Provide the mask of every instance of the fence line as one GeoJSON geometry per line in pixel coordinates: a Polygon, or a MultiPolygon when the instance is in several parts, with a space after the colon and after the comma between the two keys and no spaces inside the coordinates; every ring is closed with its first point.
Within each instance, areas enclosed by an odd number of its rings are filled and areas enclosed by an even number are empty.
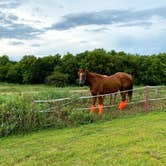
{"type": "MultiPolygon", "coordinates": [[[[144,90],[145,91],[140,93],[144,94],[140,96],[144,99],[143,100],[139,100],[138,96],[136,95],[137,97],[138,98],[134,97],[134,101],[127,103],[127,105],[131,105],[141,103],[145,103],[145,109],[147,113],[149,110],[149,101],[154,101],[165,100],[166,98],[166,96],[159,97],[159,93],[158,92],[165,91],[158,88],[164,87],[165,89],[165,86],[152,86],[154,87],[148,86],[145,87],[135,88],[133,90],[134,91],[144,90]],[[155,97],[156,96],[155,98],[150,97],[149,93],[150,91],[151,90],[156,90],[154,93],[155,97]],[[157,90],[157,93],[155,93],[156,92],[157,90]]],[[[61,103],[61,107],[64,106],[71,105],[71,103],[75,102],[81,99],[89,99],[95,97],[103,96],[107,96],[111,95],[120,94],[119,92],[114,92],[116,93],[111,93],[103,95],[89,96],[87,96],[77,97],[73,95],[73,96],[66,98],[55,99],[43,100],[35,100],[32,102],[37,103],[51,103],[63,101],[67,101],[67,100],[69,101],[65,103],[61,103]]],[[[38,112],[51,112],[55,110],[51,110],[52,108],[56,108],[54,107],[48,108],[44,110],[38,112]]],[[[112,105],[108,105],[102,107],[106,108],[111,108],[119,106],[116,104],[112,105]]],[[[88,107],[84,108],[74,108],[77,110],[89,110],[90,108],[91,107],[88,107]]],[[[123,92],[127,92],[132,90],[127,90],[128,91],[121,91],[123,92]]],[[[138,94],[136,93],[135,93],[134,94],[138,94]]],[[[152,96],[152,93],[151,94],[152,96]]]]}
{"type": "MultiPolygon", "coordinates": [[[[126,104],[129,105],[140,103],[146,103],[146,100],[140,100],[136,102],[130,102],[126,104]]],[[[164,98],[150,99],[147,100],[152,101],[165,100],[166,98],[166,97],[162,97],[164,98]]],[[[76,110],[90,110],[90,107],[85,107],[87,108],[76,108],[76,110]]],[[[104,106],[102,107],[104,108],[108,108],[117,107],[117,103],[116,105],[104,106]]]]}
{"type": "Polygon", "coordinates": [[[69,100],[72,98],[58,98],[60,99],[56,99],[42,100],[35,100],[32,102],[37,103],[47,103],[60,101],[69,100]]]}
{"type": "Polygon", "coordinates": [[[149,101],[154,101],[157,100],[155,101],[160,100],[165,100],[166,98],[166,97],[162,97],[164,98],[159,98],[149,99],[149,101]]]}
{"type": "MultiPolygon", "coordinates": [[[[81,99],[91,98],[95,97],[99,97],[108,96],[112,95],[119,94],[119,90],[118,92],[111,93],[99,95],[90,96],[86,96],[78,97],[81,99]]],[[[142,89],[145,89],[145,87],[141,87],[139,88],[135,88],[131,90],[120,91],[120,93],[126,92],[135,91],[142,89]]]]}
{"type": "MultiPolygon", "coordinates": [[[[118,92],[110,93],[101,95],[87,96],[82,96],[77,98],[73,97],[64,98],[56,99],[41,100],[35,100],[32,102],[38,103],[42,103],[53,102],[62,101],[76,99],[86,99],[95,97],[108,96],[112,95],[119,94],[119,90],[118,92]]],[[[121,91],[120,94],[121,92],[124,93],[122,92],[136,91],[144,89],[146,89],[146,87],[141,87],[139,88],[135,88],[131,90],[129,90],[121,91]]],[[[166,87],[164,86],[146,86],[149,88],[153,88],[151,89],[157,88],[166,87]]]]}
{"type": "MultiPolygon", "coordinates": [[[[65,98],[55,99],[41,100],[35,100],[32,102],[38,103],[53,102],[67,100],[75,99],[77,98],[71,97],[67,98],[65,98]]],[[[107,96],[112,95],[119,94],[119,90],[118,92],[111,93],[100,95],[90,96],[86,96],[78,97],[77,99],[83,99],[97,97],[103,96],[107,96]]],[[[139,88],[135,88],[131,90],[120,91],[123,92],[136,91],[136,90],[145,89],[145,87],[141,87],[139,88]]]]}
{"type": "Polygon", "coordinates": [[[38,91],[34,91],[30,92],[0,92],[0,94],[4,94],[2,95],[8,94],[6,95],[11,94],[22,94],[20,95],[27,94],[36,94],[41,92],[38,91]]]}

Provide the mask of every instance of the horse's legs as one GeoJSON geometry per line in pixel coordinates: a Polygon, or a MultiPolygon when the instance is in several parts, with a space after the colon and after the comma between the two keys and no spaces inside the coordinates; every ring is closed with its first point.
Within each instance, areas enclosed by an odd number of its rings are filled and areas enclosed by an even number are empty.
{"type": "Polygon", "coordinates": [[[133,90],[131,88],[128,92],[129,101],[131,101],[132,97],[133,90]]]}
{"type": "Polygon", "coordinates": [[[110,105],[113,104],[117,103],[116,102],[116,95],[118,94],[114,93],[116,94],[111,94],[110,97],[110,105]],[[113,102],[112,104],[112,100],[113,98],[113,102]]]}
{"type": "Polygon", "coordinates": [[[116,102],[116,97],[117,93],[115,93],[114,96],[114,103],[113,104],[117,103],[116,102]]]}
{"type": "Polygon", "coordinates": [[[122,101],[125,101],[126,99],[126,92],[121,91],[121,95],[122,101]]]}
{"type": "Polygon", "coordinates": [[[110,94],[110,106],[112,104],[113,94],[110,94]]]}
{"type": "Polygon", "coordinates": [[[120,103],[118,108],[121,110],[126,107],[127,102],[126,97],[126,92],[122,92],[121,90],[121,94],[122,102],[120,103]]]}
{"type": "Polygon", "coordinates": [[[97,97],[96,99],[96,97],[92,97],[92,105],[90,111],[92,113],[96,112],[95,111],[96,106],[95,105],[97,97]]]}
{"type": "Polygon", "coordinates": [[[98,99],[99,104],[98,107],[98,115],[101,116],[104,110],[103,107],[103,96],[99,96],[98,99]]]}

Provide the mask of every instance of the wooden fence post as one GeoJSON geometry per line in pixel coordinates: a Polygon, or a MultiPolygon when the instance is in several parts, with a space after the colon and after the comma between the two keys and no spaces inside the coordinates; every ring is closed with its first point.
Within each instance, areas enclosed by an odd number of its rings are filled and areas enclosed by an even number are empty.
{"type": "Polygon", "coordinates": [[[146,87],[146,111],[148,114],[149,108],[149,100],[148,91],[149,89],[147,85],[146,87]]]}

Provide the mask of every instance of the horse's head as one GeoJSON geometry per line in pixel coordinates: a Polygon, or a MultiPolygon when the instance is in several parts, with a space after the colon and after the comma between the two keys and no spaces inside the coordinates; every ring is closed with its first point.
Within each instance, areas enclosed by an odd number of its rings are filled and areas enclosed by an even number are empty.
{"type": "Polygon", "coordinates": [[[86,82],[86,70],[80,69],[78,71],[79,82],[80,86],[83,86],[86,82]]]}

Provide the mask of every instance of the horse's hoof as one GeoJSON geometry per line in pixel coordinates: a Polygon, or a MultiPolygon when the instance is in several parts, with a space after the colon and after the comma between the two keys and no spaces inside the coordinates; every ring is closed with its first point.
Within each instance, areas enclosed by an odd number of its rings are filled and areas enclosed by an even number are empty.
{"type": "Polygon", "coordinates": [[[127,103],[126,99],[125,101],[122,101],[119,105],[118,109],[121,110],[125,108],[127,103]]]}
{"type": "Polygon", "coordinates": [[[102,116],[104,110],[99,110],[98,115],[101,116],[102,116]]]}
{"type": "Polygon", "coordinates": [[[96,108],[95,105],[92,105],[90,111],[90,113],[94,113],[96,108]]]}
{"type": "Polygon", "coordinates": [[[103,110],[103,105],[99,105],[98,108],[98,114],[100,117],[103,113],[104,109],[103,110]]]}

